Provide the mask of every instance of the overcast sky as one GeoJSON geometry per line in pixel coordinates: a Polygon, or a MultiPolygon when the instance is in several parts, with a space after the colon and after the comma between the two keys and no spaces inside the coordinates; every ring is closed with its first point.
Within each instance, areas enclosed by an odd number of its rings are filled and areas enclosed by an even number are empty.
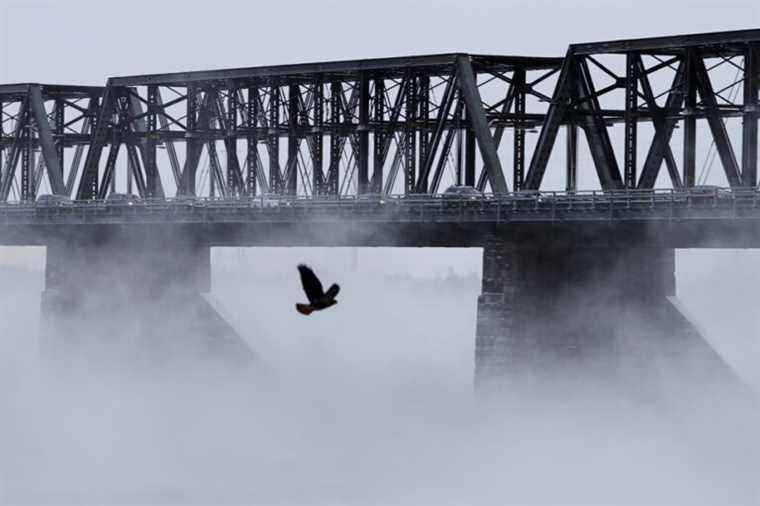
{"type": "Polygon", "coordinates": [[[562,55],[569,43],[610,39],[749,28],[758,26],[760,7],[756,1],[744,0],[707,1],[653,0],[482,0],[477,2],[457,0],[414,1],[387,0],[374,2],[337,0],[262,2],[219,0],[211,2],[158,1],[132,0],[126,1],[44,0],[36,1],[2,1],[2,16],[6,25],[2,67],[5,82],[56,82],[80,84],[102,84],[107,76],[217,68],[456,51],[505,54],[562,55]]]}

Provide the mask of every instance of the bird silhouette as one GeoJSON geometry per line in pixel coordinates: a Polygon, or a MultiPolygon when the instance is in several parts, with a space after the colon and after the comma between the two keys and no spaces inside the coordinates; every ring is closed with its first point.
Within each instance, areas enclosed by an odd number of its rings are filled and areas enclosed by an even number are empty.
{"type": "Polygon", "coordinates": [[[335,298],[339,292],[340,288],[338,284],[332,284],[326,293],[323,291],[323,287],[320,281],[310,267],[299,263],[298,268],[304,291],[309,301],[309,304],[296,303],[296,308],[298,312],[305,315],[309,315],[314,311],[321,310],[331,306],[337,304],[335,298]]]}

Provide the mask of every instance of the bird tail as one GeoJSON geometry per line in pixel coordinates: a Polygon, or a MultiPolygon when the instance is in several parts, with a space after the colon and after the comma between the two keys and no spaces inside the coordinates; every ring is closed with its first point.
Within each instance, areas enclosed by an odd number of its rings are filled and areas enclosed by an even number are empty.
{"type": "Polygon", "coordinates": [[[314,311],[313,310],[312,306],[308,304],[296,303],[296,308],[298,312],[304,315],[308,315],[312,313],[314,311]]]}

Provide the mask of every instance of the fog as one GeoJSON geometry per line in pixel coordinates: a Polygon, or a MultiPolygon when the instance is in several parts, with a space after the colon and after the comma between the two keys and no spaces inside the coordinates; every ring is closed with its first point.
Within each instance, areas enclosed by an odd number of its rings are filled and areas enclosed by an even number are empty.
{"type": "MultiPolygon", "coordinates": [[[[387,249],[300,249],[214,250],[212,302],[256,354],[256,363],[245,373],[203,363],[133,373],[112,364],[93,362],[54,376],[40,366],[37,339],[45,252],[38,248],[0,248],[0,504],[303,504],[326,505],[675,504],[760,504],[760,426],[754,405],[734,401],[734,391],[684,383],[677,371],[659,371],[667,381],[639,378],[650,387],[643,396],[617,390],[599,378],[581,378],[548,391],[515,388],[500,399],[477,397],[473,390],[476,301],[480,292],[481,250],[387,249]],[[340,282],[339,305],[306,318],[296,313],[293,304],[304,299],[294,266],[301,260],[312,264],[326,283],[340,282]]],[[[758,24],[760,12],[757,1],[631,0],[483,0],[479,2],[386,0],[382,4],[339,0],[247,3],[223,0],[188,8],[186,2],[133,0],[119,4],[91,0],[1,1],[3,24],[2,81],[102,85],[108,76],[446,52],[559,56],[574,42],[748,28],[758,24]]],[[[757,252],[703,250],[678,252],[678,297],[708,342],[755,392],[760,388],[760,341],[756,298],[760,256],[757,252]]],[[[579,185],[585,189],[598,184],[581,142],[579,185]]],[[[563,161],[554,157],[546,187],[562,187],[563,161]]],[[[710,139],[701,128],[698,139],[699,164],[709,157],[710,139]]],[[[739,150],[741,131],[734,125],[729,132],[739,150]]],[[[717,168],[706,183],[725,184],[717,168]]]]}
{"type": "MultiPolygon", "coordinates": [[[[758,426],[751,410],[687,391],[657,403],[606,388],[603,381],[551,392],[515,391],[510,403],[475,397],[472,384],[476,300],[480,289],[480,250],[435,250],[262,249],[214,251],[213,299],[258,356],[250,372],[236,373],[198,365],[130,374],[96,366],[53,377],[40,369],[36,356],[36,332],[42,276],[39,264],[3,268],[0,309],[3,332],[0,341],[0,499],[5,504],[522,504],[757,504],[758,426]],[[338,306],[306,318],[294,312],[293,303],[303,298],[295,266],[300,259],[312,263],[325,282],[340,281],[342,288],[338,306]]],[[[758,361],[757,328],[749,298],[739,296],[743,279],[759,273],[752,252],[713,252],[709,258],[694,252],[680,252],[678,280],[688,307],[708,329],[707,337],[738,369],[758,361]],[[714,269],[714,261],[730,259],[745,269],[714,269]]],[[[757,376],[744,375],[756,387],[757,376]]]]}

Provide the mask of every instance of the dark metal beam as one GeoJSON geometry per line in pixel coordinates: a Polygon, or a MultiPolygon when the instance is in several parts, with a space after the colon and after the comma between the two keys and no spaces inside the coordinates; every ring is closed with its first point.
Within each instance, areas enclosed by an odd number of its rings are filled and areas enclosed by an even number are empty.
{"type": "Polygon", "coordinates": [[[279,155],[280,149],[279,134],[278,130],[280,121],[280,94],[279,87],[274,84],[269,87],[269,129],[268,144],[269,166],[269,178],[270,190],[276,194],[281,194],[284,188],[281,171],[280,172],[279,155]]]}
{"type": "Polygon", "coordinates": [[[600,107],[596,97],[592,78],[586,62],[581,59],[578,63],[576,87],[579,104],[578,108],[583,113],[580,117],[589,145],[595,168],[602,188],[607,189],[618,189],[622,187],[623,183],[604,119],[599,111],[600,107]]]}
{"type": "MultiPolygon", "coordinates": [[[[339,190],[339,178],[340,158],[342,157],[343,145],[339,135],[333,133],[330,137],[330,164],[328,170],[326,185],[326,192],[332,195],[337,195],[339,190]]],[[[341,103],[342,87],[341,83],[336,81],[330,84],[330,98],[329,102],[330,114],[330,121],[334,124],[340,123],[341,119],[341,103]]]]}
{"type": "MultiPolygon", "coordinates": [[[[238,126],[237,118],[238,112],[238,90],[233,86],[229,86],[227,93],[226,122],[226,126],[227,135],[225,140],[227,179],[227,185],[230,195],[237,195],[245,194],[246,190],[237,154],[237,140],[236,133],[238,126]]],[[[223,107],[222,103],[219,107],[223,107]]]]}
{"type": "Polygon", "coordinates": [[[638,77],[639,69],[637,59],[638,55],[632,54],[626,54],[626,89],[625,101],[626,110],[624,139],[625,143],[624,148],[624,179],[625,187],[631,189],[636,188],[637,182],[637,119],[636,115],[638,111],[638,77]]]}
{"type": "Polygon", "coordinates": [[[417,108],[417,80],[410,76],[408,85],[406,89],[405,106],[405,117],[406,123],[404,148],[405,194],[415,193],[417,188],[416,153],[416,140],[417,130],[416,126],[417,108]]]}
{"type": "Polygon", "coordinates": [[[104,91],[101,105],[96,118],[95,123],[92,127],[92,139],[85,160],[82,177],[81,176],[76,198],[80,200],[86,200],[95,198],[98,191],[99,164],[102,151],[107,141],[106,137],[109,133],[111,126],[109,121],[114,111],[116,96],[119,92],[118,89],[111,86],[110,79],[104,91]]]}
{"type": "MultiPolygon", "coordinates": [[[[418,108],[416,119],[418,124],[418,161],[419,173],[417,178],[416,189],[417,193],[426,193],[428,188],[430,169],[428,165],[428,159],[434,157],[437,147],[431,147],[431,136],[436,134],[431,132],[427,124],[430,120],[431,83],[429,75],[420,75],[417,79],[418,84],[417,88],[418,92],[417,102],[418,108]]],[[[445,101],[447,92],[445,91],[441,101],[442,106],[445,101]]],[[[440,124],[437,117],[436,122],[436,129],[440,124]]],[[[447,86],[451,85],[451,80],[448,80],[447,86]]]]}
{"type": "Polygon", "coordinates": [[[760,30],[756,29],[680,35],[588,43],[574,44],[570,46],[576,55],[630,52],[661,52],[677,51],[691,47],[719,47],[722,51],[726,51],[726,46],[760,41],[760,30]]]}
{"type": "MultiPolygon", "coordinates": [[[[696,182],[696,153],[697,131],[697,94],[696,77],[692,54],[695,50],[689,49],[685,58],[685,69],[682,86],[684,87],[685,110],[683,112],[684,118],[683,125],[684,129],[683,146],[683,174],[682,181],[687,188],[693,187],[696,182]]],[[[679,109],[682,104],[678,104],[679,109]]]]}
{"type": "Polygon", "coordinates": [[[370,81],[367,73],[362,73],[359,79],[359,124],[357,128],[358,154],[357,152],[357,194],[363,194],[368,192],[369,175],[369,123],[370,81]]]}
{"type": "Polygon", "coordinates": [[[288,86],[288,100],[287,105],[289,134],[287,138],[287,159],[285,173],[285,190],[288,195],[295,195],[297,192],[299,154],[301,139],[296,133],[299,127],[300,113],[300,98],[301,90],[299,85],[292,84],[288,86]]]}
{"type": "MultiPolygon", "coordinates": [[[[181,179],[182,169],[179,162],[175,146],[173,141],[165,138],[163,140],[163,144],[166,149],[175,184],[178,188],[181,184],[181,179]]],[[[170,124],[163,112],[165,110],[163,100],[160,92],[156,94],[157,106],[159,106],[161,113],[158,114],[158,120],[161,131],[170,131],[170,124]]]]}
{"type": "Polygon", "coordinates": [[[146,131],[148,136],[144,144],[144,167],[146,179],[146,189],[148,197],[163,197],[162,185],[160,179],[160,175],[157,164],[156,155],[158,132],[157,113],[159,108],[157,96],[158,92],[158,87],[154,85],[148,86],[147,105],[146,131]]]}
{"type": "Polygon", "coordinates": [[[385,100],[386,96],[385,87],[385,81],[382,79],[374,79],[373,106],[373,120],[375,128],[373,138],[373,166],[372,175],[370,183],[370,192],[376,194],[381,192],[383,187],[383,172],[385,157],[384,153],[385,145],[385,132],[383,132],[385,116],[385,100]]]}
{"type": "Polygon", "coordinates": [[[322,195],[325,191],[325,180],[323,168],[324,160],[324,136],[323,132],[324,124],[324,83],[318,79],[313,85],[313,101],[314,115],[311,140],[312,176],[312,190],[315,195],[322,195]]]}
{"type": "Polygon", "coordinates": [[[741,175],[734,151],[723,120],[720,116],[716,97],[706,68],[703,59],[697,55],[691,55],[690,63],[693,63],[698,90],[707,116],[707,121],[713,136],[716,148],[727,178],[729,185],[733,187],[741,185],[741,175]]]}
{"type": "MultiPolygon", "coordinates": [[[[515,99],[515,94],[514,83],[509,83],[505,98],[502,101],[500,113],[505,114],[509,112],[515,99]]],[[[475,140],[474,132],[471,127],[471,123],[468,117],[468,126],[466,143],[468,151],[472,151],[472,155],[467,155],[474,158],[475,150],[475,140]]],[[[479,191],[484,191],[487,180],[487,168],[483,166],[477,180],[476,187],[479,191]]],[[[500,145],[506,128],[503,124],[499,124],[494,131],[494,140],[497,150],[500,145]]]]}
{"type": "Polygon", "coordinates": [[[40,87],[38,85],[30,86],[30,104],[33,117],[37,128],[41,150],[51,188],[52,193],[58,195],[65,195],[65,188],[60,161],[53,136],[53,132],[48,120],[47,113],[45,109],[40,87]]]}
{"type": "Polygon", "coordinates": [[[571,123],[566,125],[567,134],[566,143],[566,182],[565,187],[566,191],[577,191],[577,167],[578,145],[578,125],[571,123]]]}
{"type": "Polygon", "coordinates": [[[257,177],[260,170],[258,148],[258,129],[256,128],[259,114],[259,91],[257,86],[252,86],[248,88],[248,100],[246,106],[246,122],[249,130],[246,139],[247,154],[246,179],[246,193],[251,196],[256,195],[257,177]]]}
{"type": "Polygon", "coordinates": [[[744,186],[755,187],[758,183],[757,173],[758,169],[758,120],[760,116],[760,104],[758,96],[760,92],[760,43],[756,42],[747,46],[745,50],[744,61],[744,98],[743,102],[744,108],[742,154],[742,182],[744,186]]]}
{"type": "Polygon", "coordinates": [[[655,130],[655,134],[644,162],[637,188],[646,189],[653,188],[664,159],[668,168],[674,187],[678,188],[682,186],[670,145],[670,141],[677,122],[676,118],[671,117],[672,113],[682,108],[685,92],[684,80],[685,68],[685,60],[680,61],[674,76],[672,84],[664,108],[658,106],[652,92],[648,77],[645,72],[641,72],[643,64],[638,57],[639,76],[644,96],[651,114],[655,130]]]}
{"type": "Polygon", "coordinates": [[[457,76],[457,81],[466,105],[468,116],[471,120],[481,154],[486,166],[491,187],[494,193],[505,193],[509,191],[495,145],[494,139],[491,134],[471,64],[468,57],[459,57],[457,63],[458,67],[457,76]]]}
{"type": "Polygon", "coordinates": [[[112,78],[114,84],[122,86],[131,86],[153,84],[172,85],[183,85],[190,82],[203,82],[233,80],[257,80],[276,79],[286,77],[302,78],[304,82],[311,81],[316,76],[321,76],[326,80],[332,80],[336,78],[357,77],[362,71],[371,74],[380,72],[392,77],[401,77],[410,70],[417,70],[434,73],[451,72],[457,57],[461,56],[472,59],[477,65],[505,71],[511,70],[516,66],[534,70],[548,69],[558,66],[561,62],[560,58],[542,57],[481,55],[469,55],[461,53],[413,56],[312,63],[203,71],[116,77],[112,78]]]}
{"type": "MultiPolygon", "coordinates": [[[[426,153],[418,178],[416,190],[417,193],[424,193],[428,191],[428,180],[439,145],[443,137],[445,123],[449,117],[450,111],[456,95],[456,85],[458,80],[456,76],[452,76],[448,81],[439,106],[435,130],[430,139],[420,143],[420,153],[426,153]]],[[[421,132],[423,138],[427,137],[427,132],[421,132]]]]}
{"type": "Polygon", "coordinates": [[[566,56],[543,124],[524,183],[524,187],[530,189],[539,189],[547,168],[548,162],[551,155],[558,131],[565,118],[566,112],[570,106],[576,77],[574,54],[569,50],[566,56]]]}
{"type": "Polygon", "coordinates": [[[181,173],[181,181],[178,191],[179,195],[196,195],[196,176],[203,145],[198,138],[198,129],[199,125],[203,125],[203,121],[199,121],[199,113],[198,92],[197,88],[191,85],[187,87],[186,116],[186,152],[184,166],[181,173]]]}
{"type": "Polygon", "coordinates": [[[515,191],[519,190],[523,187],[524,177],[525,145],[525,134],[526,126],[525,121],[521,118],[526,112],[526,77],[524,69],[519,69],[514,72],[513,77],[515,112],[517,116],[514,127],[513,152],[513,181],[512,186],[515,191]]]}

